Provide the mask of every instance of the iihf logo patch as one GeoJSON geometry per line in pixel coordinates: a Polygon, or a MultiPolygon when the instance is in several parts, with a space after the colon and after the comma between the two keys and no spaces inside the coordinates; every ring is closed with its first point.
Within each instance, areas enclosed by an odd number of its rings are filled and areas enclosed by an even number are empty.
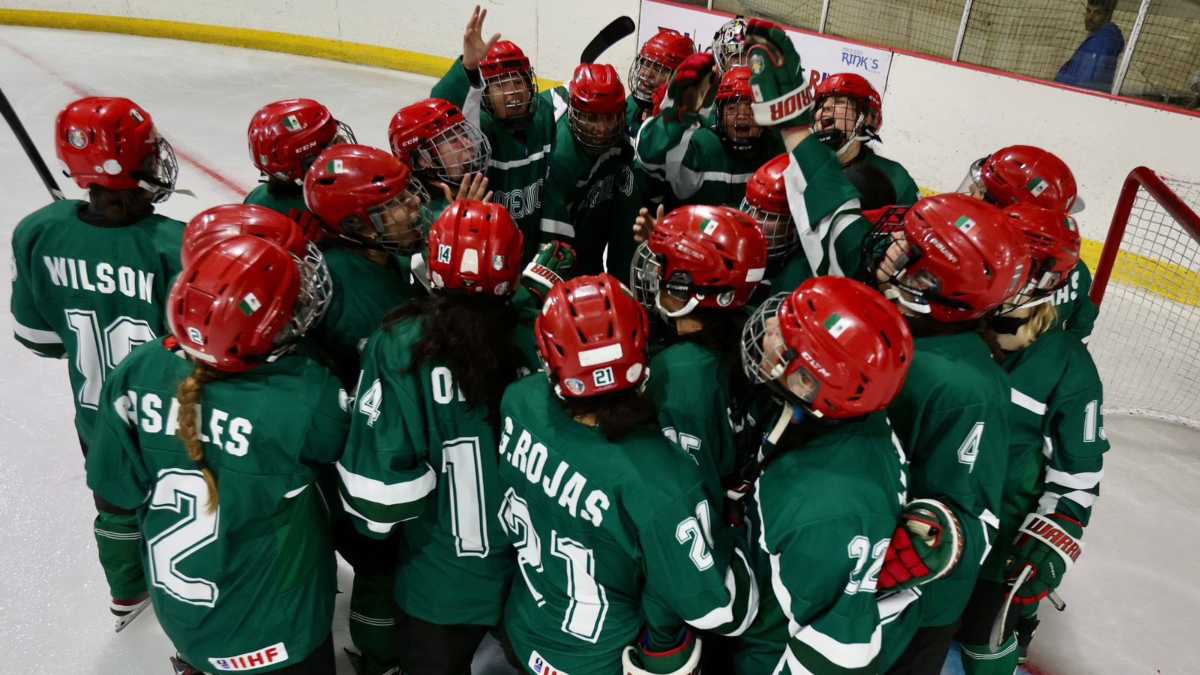
{"type": "Polygon", "coordinates": [[[528,665],[532,672],[538,675],[569,675],[565,672],[554,667],[550,664],[535,650],[533,650],[528,661],[528,665]]]}

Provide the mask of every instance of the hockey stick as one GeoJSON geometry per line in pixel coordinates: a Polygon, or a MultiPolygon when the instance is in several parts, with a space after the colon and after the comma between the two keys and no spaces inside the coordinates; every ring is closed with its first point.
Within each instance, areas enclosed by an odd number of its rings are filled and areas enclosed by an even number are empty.
{"type": "Polygon", "coordinates": [[[620,16],[605,27],[589,42],[582,52],[579,63],[586,64],[593,63],[599,56],[614,44],[635,32],[636,26],[632,18],[628,16],[620,16]]]}
{"type": "Polygon", "coordinates": [[[992,625],[989,638],[989,646],[993,652],[1000,648],[1005,638],[1006,633],[1005,629],[1009,614],[1013,606],[1012,602],[1018,590],[1028,579],[1033,571],[1032,567],[1027,565],[1022,570],[1020,574],[1015,580],[1006,596],[1003,604],[992,625]]]}
{"type": "Polygon", "coordinates": [[[0,89],[0,113],[9,125],[25,153],[30,160],[46,188],[54,200],[63,200],[65,197],[39,152],[33,143],[19,118],[4,93],[0,89]]]}

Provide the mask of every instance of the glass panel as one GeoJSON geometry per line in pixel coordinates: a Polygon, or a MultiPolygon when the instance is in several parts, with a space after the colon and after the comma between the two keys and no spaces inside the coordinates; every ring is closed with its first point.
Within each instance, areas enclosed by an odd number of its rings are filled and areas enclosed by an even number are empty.
{"type": "Polygon", "coordinates": [[[822,0],[715,0],[713,9],[737,14],[760,17],[790,26],[814,31],[818,30],[822,0]]]}
{"type": "Polygon", "coordinates": [[[1155,0],[1150,6],[1125,79],[1120,94],[1192,109],[1200,109],[1200,3],[1186,0],[1155,0]]]}
{"type": "Polygon", "coordinates": [[[890,0],[884,3],[873,0],[831,0],[826,33],[874,44],[949,58],[952,54],[962,11],[962,0],[890,0]]]}

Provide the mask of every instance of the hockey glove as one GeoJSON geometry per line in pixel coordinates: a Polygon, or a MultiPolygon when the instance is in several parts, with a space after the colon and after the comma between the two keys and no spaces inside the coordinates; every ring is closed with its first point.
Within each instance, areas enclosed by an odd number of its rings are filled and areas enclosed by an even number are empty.
{"type": "Polygon", "coordinates": [[[878,581],[878,590],[902,590],[925,584],[945,576],[954,570],[962,556],[964,541],[960,522],[950,508],[943,503],[932,499],[916,499],[907,504],[901,513],[901,525],[894,531],[878,581]]]}
{"type": "Polygon", "coordinates": [[[541,244],[533,259],[525,267],[522,274],[522,283],[540,302],[554,285],[563,281],[563,276],[571,270],[575,262],[576,254],[573,248],[567,242],[556,240],[541,244]]]}
{"type": "Polygon", "coordinates": [[[650,644],[648,633],[644,631],[636,646],[626,646],[622,654],[623,672],[627,675],[699,675],[702,641],[689,630],[685,630],[684,634],[676,645],[664,648],[659,648],[650,644]]]}
{"type": "Polygon", "coordinates": [[[711,105],[716,93],[716,75],[714,69],[715,62],[712,53],[697,53],[689,56],[676,68],[667,86],[666,94],[660,106],[660,113],[670,115],[672,119],[681,120],[687,115],[695,114],[711,105]]]}
{"type": "Polygon", "coordinates": [[[1009,564],[1007,574],[1010,579],[1018,577],[1024,567],[1031,567],[1032,572],[1027,580],[1016,590],[1013,601],[1016,605],[1028,605],[1036,603],[1046,597],[1059,586],[1063,578],[1082,552],[1082,544],[1079,540],[1083,528],[1079,522],[1067,516],[1059,514],[1044,515],[1032,513],[1025,518],[1014,544],[1015,550],[1009,564]]]}
{"type": "Polygon", "coordinates": [[[813,120],[813,101],[807,86],[801,61],[790,38],[782,29],[772,22],[759,19],[750,19],[747,28],[747,41],[750,45],[747,51],[751,73],[751,86],[754,100],[752,109],[756,123],[762,126],[800,126],[811,125],[813,120]]]}

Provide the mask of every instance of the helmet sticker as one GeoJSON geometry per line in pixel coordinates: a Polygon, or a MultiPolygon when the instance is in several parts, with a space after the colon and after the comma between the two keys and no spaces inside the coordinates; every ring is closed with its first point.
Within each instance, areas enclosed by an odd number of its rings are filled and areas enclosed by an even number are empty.
{"type": "Polygon", "coordinates": [[[107,159],[102,166],[104,172],[110,175],[119,175],[122,170],[121,164],[115,159],[107,159]]]}
{"type": "Polygon", "coordinates": [[[86,134],[82,129],[73,128],[68,131],[68,141],[72,147],[82,150],[88,145],[88,138],[86,134]]]}
{"type": "Polygon", "coordinates": [[[643,363],[635,363],[628,368],[625,374],[627,382],[632,384],[637,382],[641,376],[644,369],[643,363]]]}
{"type": "Polygon", "coordinates": [[[576,378],[567,378],[563,383],[574,395],[582,395],[585,390],[585,384],[580,380],[576,378]]]}
{"type": "Polygon", "coordinates": [[[199,345],[203,345],[205,342],[202,334],[199,329],[193,326],[187,327],[187,337],[193,342],[199,345]]]}
{"type": "Polygon", "coordinates": [[[141,123],[145,121],[145,119],[141,113],[135,108],[130,108],[130,115],[136,122],[141,123]]]}
{"type": "Polygon", "coordinates": [[[452,247],[447,244],[439,244],[438,251],[438,263],[449,264],[452,259],[452,247]]]}
{"type": "Polygon", "coordinates": [[[254,293],[250,292],[245,295],[239,305],[239,309],[247,316],[251,316],[261,308],[261,303],[254,293]]]}
{"type": "Polygon", "coordinates": [[[955,221],[954,226],[964,232],[964,233],[969,232],[975,227],[976,223],[974,220],[965,215],[960,217],[955,221]]]}
{"type": "Polygon", "coordinates": [[[302,130],[304,126],[295,115],[289,115],[283,119],[282,125],[285,129],[291,132],[296,132],[302,130]]]}
{"type": "Polygon", "coordinates": [[[851,327],[851,322],[844,317],[834,312],[828,317],[824,323],[825,329],[836,339],[840,337],[843,333],[851,327]]]}

